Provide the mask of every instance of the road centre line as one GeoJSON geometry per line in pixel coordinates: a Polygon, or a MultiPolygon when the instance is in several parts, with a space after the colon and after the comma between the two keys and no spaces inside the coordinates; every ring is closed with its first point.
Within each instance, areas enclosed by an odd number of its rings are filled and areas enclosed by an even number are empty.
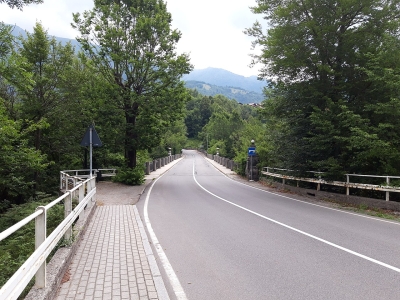
{"type": "Polygon", "coordinates": [[[187,300],[187,297],[177,276],[171,265],[156,236],[152,227],[148,214],[148,207],[149,199],[152,189],[155,184],[165,173],[157,178],[151,185],[146,197],[144,207],[144,218],[147,229],[153,244],[157,252],[158,256],[172,287],[177,299],[178,300],[187,300]]]}
{"type": "MultiPolygon", "coordinates": [[[[338,212],[347,214],[359,217],[373,220],[385,223],[387,223],[395,225],[400,226],[400,222],[396,222],[379,218],[350,212],[321,205],[312,203],[297,199],[286,196],[276,193],[265,190],[246,184],[233,179],[228,176],[217,168],[211,163],[214,167],[215,168],[223,174],[228,179],[237,183],[248,187],[254,189],[270,194],[277,196],[294,201],[326,209],[332,210],[338,212]]],[[[211,160],[205,157],[204,158],[206,159],[211,161],[211,160]]]]}
{"type": "Polygon", "coordinates": [[[237,207],[241,209],[264,219],[286,228],[321,242],[328,245],[356,256],[384,267],[392,270],[396,272],[400,273],[400,269],[380,261],[359,253],[341,246],[323,239],[303,231],[283,223],[273,219],[267,217],[256,212],[234,203],[219,196],[209,191],[200,184],[197,180],[195,176],[195,162],[193,162],[193,178],[197,185],[201,188],[206,192],[215,197],[227,203],[237,207]]]}

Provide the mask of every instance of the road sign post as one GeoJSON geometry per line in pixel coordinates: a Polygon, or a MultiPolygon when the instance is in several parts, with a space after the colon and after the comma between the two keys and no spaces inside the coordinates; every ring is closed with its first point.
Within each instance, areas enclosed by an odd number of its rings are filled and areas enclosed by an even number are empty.
{"type": "Polygon", "coordinates": [[[90,178],[92,178],[92,148],[95,147],[101,147],[102,145],[102,143],[93,125],[90,125],[85,133],[85,134],[81,142],[81,146],[89,146],[90,156],[90,178]]]}
{"type": "Polygon", "coordinates": [[[257,155],[256,154],[256,147],[254,145],[254,140],[252,140],[251,143],[251,147],[248,148],[248,155],[250,158],[250,171],[249,169],[250,175],[250,181],[253,181],[253,156],[257,155]]]}

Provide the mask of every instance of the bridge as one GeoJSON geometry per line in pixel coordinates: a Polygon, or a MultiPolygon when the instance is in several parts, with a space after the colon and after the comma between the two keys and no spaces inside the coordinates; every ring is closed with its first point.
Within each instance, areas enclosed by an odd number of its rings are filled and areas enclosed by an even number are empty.
{"type": "MultiPolygon", "coordinates": [[[[145,226],[135,203],[144,192],[150,194],[149,185],[180,160],[166,159],[162,161],[147,163],[146,185],[137,187],[120,186],[117,190],[109,189],[106,182],[96,186],[95,175],[90,178],[81,170],[73,170],[61,172],[60,179],[60,188],[66,193],[47,206],[40,209],[23,222],[27,223],[34,219],[37,225],[37,250],[0,291],[0,299],[16,299],[31,278],[35,277],[36,287],[31,290],[26,299],[84,299],[169,299],[171,294],[178,299],[186,299],[184,288],[174,285],[168,275],[169,282],[164,282],[162,272],[168,272],[158,269],[161,258],[157,243],[147,237],[145,226]],[[46,211],[61,201],[65,202],[66,217],[62,224],[62,229],[57,229],[46,238],[45,219],[46,211]],[[70,239],[74,236],[81,241],[61,250],[52,260],[48,266],[45,262],[47,255],[61,237],[70,239]],[[78,205],[72,210],[72,199],[78,199],[78,205]],[[153,254],[151,243],[156,247],[157,255],[153,254]],[[73,231],[71,225],[77,220],[73,231]]],[[[232,175],[232,163],[220,157],[211,156],[208,161],[226,174],[232,175]]],[[[266,168],[266,175],[288,180],[301,180],[301,178],[290,178],[266,168]]],[[[17,224],[14,228],[0,234],[0,241],[23,225],[17,224]]],[[[116,172],[111,169],[104,169],[101,173],[110,176],[116,172]]],[[[393,263],[390,267],[396,272],[400,271],[393,263]]],[[[248,183],[258,188],[257,183],[248,183]]],[[[392,188],[389,192],[396,192],[392,188]]],[[[314,182],[323,184],[327,182],[314,182]]],[[[380,201],[386,203],[393,201],[380,201]]]]}

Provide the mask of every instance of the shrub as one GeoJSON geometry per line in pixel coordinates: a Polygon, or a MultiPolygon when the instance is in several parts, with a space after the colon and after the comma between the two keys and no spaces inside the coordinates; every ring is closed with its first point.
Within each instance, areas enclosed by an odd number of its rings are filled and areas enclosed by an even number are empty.
{"type": "Polygon", "coordinates": [[[113,177],[113,181],[116,182],[122,183],[128,185],[140,185],[144,182],[144,178],[145,174],[143,167],[138,166],[132,169],[126,169],[118,170],[117,175],[113,177]]]}

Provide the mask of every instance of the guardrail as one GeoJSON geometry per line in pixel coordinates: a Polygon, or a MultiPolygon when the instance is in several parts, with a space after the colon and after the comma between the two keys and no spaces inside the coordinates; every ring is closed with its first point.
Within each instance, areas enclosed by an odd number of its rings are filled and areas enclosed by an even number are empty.
{"type": "Polygon", "coordinates": [[[34,213],[19,222],[6,230],[0,233],[0,242],[30,222],[35,220],[35,251],[3,286],[0,290],[0,299],[17,299],[34,276],[35,278],[35,285],[40,288],[46,287],[46,259],[57,244],[63,237],[67,240],[71,239],[72,235],[72,226],[75,220],[84,216],[84,210],[90,207],[93,199],[96,193],[96,177],[92,177],[85,180],[78,175],[74,176],[69,175],[63,171],[66,177],[61,176],[61,187],[63,178],[66,183],[65,187],[68,188],[68,180],[71,179],[74,186],[66,191],[63,195],[45,206],[38,207],[34,213]],[[47,210],[64,200],[64,219],[54,230],[47,238],[46,226],[47,220],[47,210]],[[78,201],[78,205],[73,209],[72,202],[76,197],[78,201]]]}
{"type": "MultiPolygon", "coordinates": [[[[68,170],[60,171],[60,190],[63,191],[70,189],[86,179],[89,178],[90,173],[90,169],[82,169],[78,170],[68,170]]],[[[116,175],[116,169],[93,169],[92,172],[92,177],[111,177],[116,175]]]]}
{"type": "Polygon", "coordinates": [[[284,169],[268,167],[263,167],[263,171],[261,173],[266,176],[269,176],[282,179],[282,184],[285,184],[285,180],[290,180],[297,181],[297,187],[299,181],[309,182],[317,184],[317,191],[319,191],[322,184],[329,185],[344,187],[346,188],[346,195],[350,195],[350,188],[362,189],[379,191],[386,192],[386,201],[390,201],[390,192],[400,193],[400,187],[390,186],[390,179],[400,179],[400,176],[383,176],[373,175],[351,174],[346,174],[346,182],[336,181],[328,181],[321,178],[323,173],[324,172],[317,172],[309,171],[309,173],[317,174],[318,178],[297,177],[284,174],[270,172],[275,170],[280,171],[289,172],[293,172],[293,170],[284,169]],[[386,178],[386,185],[381,185],[369,184],[350,182],[350,177],[380,178],[386,178]]]}
{"type": "Polygon", "coordinates": [[[241,164],[227,158],[223,157],[219,155],[216,155],[205,153],[207,157],[207,158],[211,159],[224,166],[232,171],[234,171],[238,169],[240,169],[241,164]]]}
{"type": "Polygon", "coordinates": [[[152,172],[153,172],[167,164],[181,157],[183,155],[179,154],[174,154],[176,155],[171,155],[153,160],[153,161],[146,162],[144,168],[145,166],[145,174],[148,175],[152,172]]]}

